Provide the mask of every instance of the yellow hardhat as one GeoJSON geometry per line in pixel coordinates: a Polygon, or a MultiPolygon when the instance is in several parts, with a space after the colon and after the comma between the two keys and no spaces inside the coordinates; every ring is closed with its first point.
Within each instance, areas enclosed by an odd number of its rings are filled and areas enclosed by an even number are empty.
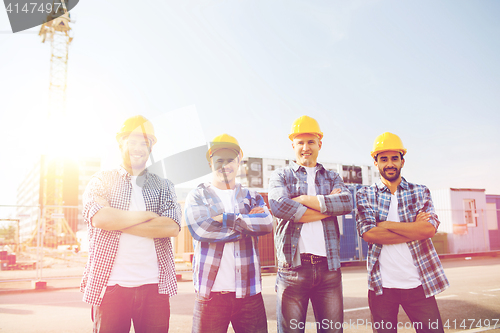
{"type": "Polygon", "coordinates": [[[242,158],[243,154],[238,142],[235,138],[225,133],[215,137],[210,143],[210,147],[207,152],[206,155],[207,160],[210,162],[210,159],[217,150],[224,149],[230,149],[234,151],[242,158]]]}
{"type": "Polygon", "coordinates": [[[389,132],[385,132],[377,137],[374,142],[373,147],[373,151],[372,149],[371,155],[374,159],[380,153],[386,151],[397,151],[401,152],[404,157],[407,151],[404,147],[402,141],[398,136],[394,134],[389,132]]]}
{"type": "Polygon", "coordinates": [[[296,119],[292,125],[291,132],[289,136],[290,140],[293,140],[296,135],[307,133],[314,134],[318,136],[321,141],[323,134],[320,129],[318,122],[313,118],[304,115],[296,119]]]}
{"type": "Polygon", "coordinates": [[[150,121],[141,115],[137,115],[126,119],[116,137],[117,141],[119,142],[121,137],[128,135],[134,132],[145,134],[151,141],[151,145],[153,145],[158,141],[154,134],[154,130],[153,126],[150,121]]]}

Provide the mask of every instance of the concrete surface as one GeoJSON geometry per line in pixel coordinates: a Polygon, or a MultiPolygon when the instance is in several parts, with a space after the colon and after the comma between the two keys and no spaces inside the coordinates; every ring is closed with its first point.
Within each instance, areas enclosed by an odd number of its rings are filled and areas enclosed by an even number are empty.
{"type": "MultiPolygon", "coordinates": [[[[22,291],[23,285],[10,282],[10,287],[0,286],[0,332],[41,332],[66,332],[70,333],[91,332],[90,306],[81,301],[82,295],[77,289],[80,278],[47,279],[48,288],[43,291],[22,291]]],[[[500,329],[491,329],[495,319],[500,319],[500,257],[487,257],[475,256],[468,258],[452,258],[443,260],[445,271],[451,284],[450,288],[437,297],[443,321],[447,325],[446,332],[458,332],[463,331],[474,332],[485,331],[484,324],[486,319],[490,324],[490,332],[500,332],[500,329]]],[[[367,300],[366,270],[364,266],[342,267],[343,278],[345,325],[345,332],[371,333],[370,327],[366,325],[370,317],[367,300]]],[[[194,297],[191,272],[183,272],[179,284],[179,293],[171,299],[170,332],[190,332],[194,297]]],[[[275,273],[263,273],[263,294],[267,315],[269,332],[276,332],[276,294],[274,290],[275,273]]],[[[314,317],[310,306],[307,319],[309,327],[305,332],[316,332],[312,328],[314,317]]],[[[400,310],[399,319],[404,326],[409,322],[407,316],[400,310]]],[[[403,329],[398,332],[414,332],[410,329],[403,329]]],[[[21,283],[31,283],[29,280],[21,283]]]]}

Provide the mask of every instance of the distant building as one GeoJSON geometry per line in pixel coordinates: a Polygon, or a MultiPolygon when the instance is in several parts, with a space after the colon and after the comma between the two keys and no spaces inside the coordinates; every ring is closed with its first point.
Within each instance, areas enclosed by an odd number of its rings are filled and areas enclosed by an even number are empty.
{"type": "MultiPolygon", "coordinates": [[[[58,204],[55,198],[60,195],[55,184],[55,168],[56,164],[53,158],[49,160],[47,156],[42,155],[35,163],[18,187],[17,196],[17,206],[32,206],[30,207],[19,207],[17,215],[20,219],[20,239],[22,243],[33,238],[36,226],[36,222],[39,214],[43,215],[46,208],[58,204]]],[[[63,209],[64,219],[75,234],[80,229],[84,228],[84,223],[81,215],[82,207],[82,196],[86,186],[93,174],[100,170],[101,166],[100,158],[82,158],[75,160],[67,158],[63,158],[60,164],[62,167],[61,173],[62,185],[62,205],[66,206],[79,207],[63,209]]],[[[52,217],[47,216],[46,221],[52,217]]]]}
{"type": "Polygon", "coordinates": [[[486,197],[484,189],[454,188],[437,190],[431,190],[432,197],[436,212],[439,218],[441,223],[438,229],[438,233],[432,239],[438,253],[453,253],[451,254],[464,253],[481,252],[490,250],[490,238],[488,230],[486,197]]]}
{"type": "MultiPolygon", "coordinates": [[[[244,186],[266,190],[268,189],[270,176],[274,170],[287,166],[290,160],[282,159],[251,157],[245,157],[242,160],[238,177],[240,183],[244,186]]],[[[371,185],[380,179],[380,175],[378,169],[373,166],[369,166],[365,165],[361,166],[349,165],[338,163],[319,162],[327,169],[337,172],[343,179],[345,184],[350,184],[371,185]]]]}

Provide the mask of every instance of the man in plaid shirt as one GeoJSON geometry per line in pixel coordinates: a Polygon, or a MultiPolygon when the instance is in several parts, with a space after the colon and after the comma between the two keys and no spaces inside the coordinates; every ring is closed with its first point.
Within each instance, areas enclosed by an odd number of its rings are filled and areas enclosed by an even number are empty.
{"type": "Polygon", "coordinates": [[[149,172],[145,168],[152,146],[157,142],[152,124],[142,116],[135,116],[126,120],[116,137],[121,151],[122,163],[119,168],[100,172],[93,176],[86,189],[83,199],[83,216],[87,223],[90,241],[88,262],[85,269],[81,287],[84,301],[92,304],[92,313],[94,332],[128,332],[133,320],[135,332],[167,332],[169,323],[169,297],[176,294],[177,288],[172,250],[170,237],[176,237],[180,230],[180,208],[176,200],[173,184],[169,181],[149,172]]]}
{"type": "Polygon", "coordinates": [[[257,244],[258,236],[272,232],[272,217],[261,195],[256,192],[243,187],[235,182],[243,154],[236,139],[230,135],[222,134],[213,140],[206,156],[212,171],[212,183],[201,184],[187,196],[185,206],[186,222],[194,240],[193,278],[196,295],[192,331],[212,333],[226,332],[230,321],[235,332],[267,332],[267,320],[261,293],[262,287],[258,249],[257,244]]]}
{"type": "Polygon", "coordinates": [[[353,198],[340,176],[335,172],[327,170],[317,162],[318,153],[322,146],[323,135],[316,120],[307,116],[303,116],[295,120],[289,137],[296,156],[296,161],[281,169],[276,170],[271,177],[269,187],[269,200],[272,212],[278,219],[275,241],[279,268],[276,281],[277,297],[277,316],[278,332],[304,332],[308,304],[311,299],[316,321],[315,325],[319,332],[341,332],[343,323],[343,305],[339,250],[340,238],[337,216],[351,212],[353,207],[353,198]]]}
{"type": "Polygon", "coordinates": [[[398,136],[387,132],[375,139],[372,155],[375,165],[379,170],[382,182],[360,189],[357,193],[357,227],[359,234],[370,246],[367,260],[369,292],[368,296],[373,322],[373,327],[376,332],[396,332],[399,325],[397,319],[400,304],[412,322],[417,332],[444,332],[439,310],[434,296],[447,288],[449,284],[430,238],[434,236],[440,223],[434,209],[430,193],[427,187],[407,182],[401,175],[401,170],[405,163],[406,150],[398,136]]]}

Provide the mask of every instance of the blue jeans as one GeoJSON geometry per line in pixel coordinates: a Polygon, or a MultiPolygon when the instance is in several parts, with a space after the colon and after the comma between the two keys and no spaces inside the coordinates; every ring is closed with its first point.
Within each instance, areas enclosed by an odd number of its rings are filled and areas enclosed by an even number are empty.
{"type": "Polygon", "coordinates": [[[209,333],[226,333],[230,322],[235,332],[262,333],[267,332],[267,318],[261,293],[256,295],[243,298],[236,298],[234,292],[226,293],[216,292],[212,292],[209,298],[205,298],[196,296],[194,311],[192,333],[204,332],[209,333]]]}
{"type": "Polygon", "coordinates": [[[340,269],[333,271],[329,271],[326,260],[318,264],[304,263],[300,267],[292,269],[279,268],[278,271],[276,284],[277,294],[277,318],[278,332],[304,332],[306,328],[314,326],[318,332],[342,332],[343,314],[342,282],[340,269]],[[315,323],[306,323],[306,317],[309,300],[311,300],[315,317],[315,323]]]}
{"type": "Polygon", "coordinates": [[[108,286],[100,306],[92,306],[93,333],[120,332],[130,332],[131,321],[133,321],[135,333],[145,332],[152,333],[168,332],[170,311],[169,302],[169,296],[165,294],[158,294],[158,284],[150,284],[132,288],[126,288],[118,285],[108,286]]]}
{"type": "MultiPolygon", "coordinates": [[[[398,313],[400,304],[413,324],[412,327],[419,333],[423,332],[442,333],[444,332],[443,326],[439,310],[434,296],[426,298],[422,285],[416,288],[409,289],[383,288],[383,294],[378,296],[373,291],[369,290],[368,297],[370,310],[372,315],[373,332],[397,332],[398,324],[398,313]]],[[[399,323],[399,327],[403,329],[404,323],[399,323]]]]}

